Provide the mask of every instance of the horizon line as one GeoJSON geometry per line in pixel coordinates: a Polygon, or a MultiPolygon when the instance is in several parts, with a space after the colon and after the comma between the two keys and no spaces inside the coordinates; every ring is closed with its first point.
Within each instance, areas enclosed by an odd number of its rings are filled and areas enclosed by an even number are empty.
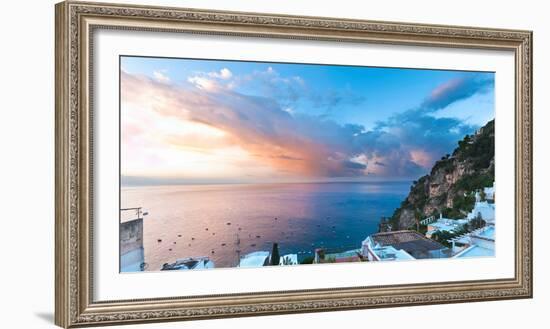
{"type": "Polygon", "coordinates": [[[120,176],[120,187],[158,186],[169,186],[186,185],[190,186],[195,185],[262,185],[285,184],[321,184],[344,183],[354,183],[358,184],[365,183],[408,183],[413,182],[416,178],[406,178],[394,179],[388,178],[351,180],[347,179],[337,180],[339,179],[327,180],[300,180],[278,181],[265,180],[259,181],[246,181],[242,180],[230,181],[182,181],[177,178],[159,178],[136,176],[120,176]],[[136,179],[139,181],[124,182],[122,181],[129,178],[131,180],[136,179]]]}

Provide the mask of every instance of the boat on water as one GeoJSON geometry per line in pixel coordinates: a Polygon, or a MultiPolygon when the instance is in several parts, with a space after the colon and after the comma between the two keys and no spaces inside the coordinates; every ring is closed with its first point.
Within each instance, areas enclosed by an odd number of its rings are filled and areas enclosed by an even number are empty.
{"type": "Polygon", "coordinates": [[[181,259],[177,259],[174,263],[164,263],[161,269],[162,271],[171,270],[183,270],[206,269],[210,269],[215,267],[214,262],[209,259],[209,257],[190,257],[181,259]]]}

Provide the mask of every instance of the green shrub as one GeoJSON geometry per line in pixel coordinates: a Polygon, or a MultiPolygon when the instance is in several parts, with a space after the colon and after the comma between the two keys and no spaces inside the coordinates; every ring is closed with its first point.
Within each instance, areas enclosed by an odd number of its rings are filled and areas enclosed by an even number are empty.
{"type": "Polygon", "coordinates": [[[314,258],[313,256],[308,256],[304,258],[303,258],[300,263],[301,264],[313,264],[314,258]]]}
{"type": "Polygon", "coordinates": [[[466,196],[462,195],[458,195],[454,197],[453,202],[453,209],[460,212],[460,210],[467,212],[470,212],[473,208],[475,204],[475,195],[472,193],[468,193],[466,196]]]}

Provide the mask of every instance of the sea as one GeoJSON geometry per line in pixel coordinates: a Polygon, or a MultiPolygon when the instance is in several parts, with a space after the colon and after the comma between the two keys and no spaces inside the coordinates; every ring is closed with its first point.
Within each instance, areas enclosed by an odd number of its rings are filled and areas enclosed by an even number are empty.
{"type": "Polygon", "coordinates": [[[274,242],[278,243],[280,255],[297,254],[300,260],[313,255],[316,248],[324,248],[328,250],[350,250],[360,248],[362,241],[369,235],[377,232],[381,216],[390,216],[408,194],[411,182],[330,182],[324,183],[236,184],[200,185],[139,186],[121,188],[121,208],[142,207],[147,214],[144,218],[144,255],[147,271],[159,271],[164,263],[170,263],[178,259],[189,257],[208,256],[214,263],[216,268],[236,267],[240,257],[255,251],[271,251],[274,242]]]}

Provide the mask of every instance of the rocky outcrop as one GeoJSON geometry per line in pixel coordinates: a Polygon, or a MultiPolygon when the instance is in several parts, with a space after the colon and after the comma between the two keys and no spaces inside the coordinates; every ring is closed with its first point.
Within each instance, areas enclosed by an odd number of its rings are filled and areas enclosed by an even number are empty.
{"type": "Polygon", "coordinates": [[[486,186],[492,186],[494,179],[494,119],[472,135],[467,135],[458,143],[458,147],[450,154],[445,155],[435,163],[430,173],[413,182],[409,195],[395,211],[391,217],[382,221],[379,230],[392,230],[415,229],[419,228],[419,221],[427,217],[441,213],[448,218],[462,218],[472,209],[475,202],[474,192],[486,186]]]}

